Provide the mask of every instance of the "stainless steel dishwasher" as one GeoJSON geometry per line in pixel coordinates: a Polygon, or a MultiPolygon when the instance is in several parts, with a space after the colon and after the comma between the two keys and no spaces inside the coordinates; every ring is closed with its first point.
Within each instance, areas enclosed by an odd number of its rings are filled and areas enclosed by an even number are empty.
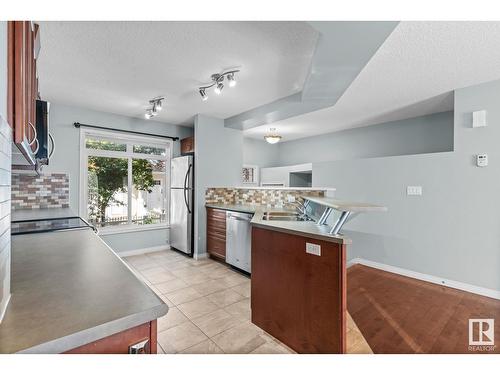
{"type": "Polygon", "coordinates": [[[228,211],[226,213],[226,262],[237,268],[250,273],[251,271],[251,226],[250,222],[252,218],[252,214],[228,211]]]}

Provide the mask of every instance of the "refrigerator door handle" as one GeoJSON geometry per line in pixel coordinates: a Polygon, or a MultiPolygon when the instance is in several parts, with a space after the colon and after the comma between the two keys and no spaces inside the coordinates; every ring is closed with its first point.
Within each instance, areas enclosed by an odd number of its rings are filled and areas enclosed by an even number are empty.
{"type": "Polygon", "coordinates": [[[192,166],[192,164],[189,164],[189,166],[185,176],[184,183],[184,200],[189,214],[191,214],[192,213],[188,203],[187,194],[189,191],[187,184],[189,176],[190,171],[192,166]]]}
{"type": "Polygon", "coordinates": [[[188,189],[187,183],[188,183],[189,174],[192,166],[192,164],[189,164],[189,166],[185,176],[184,183],[184,189],[188,189]]]}
{"type": "Polygon", "coordinates": [[[188,201],[187,196],[186,194],[190,191],[188,189],[184,189],[183,191],[185,204],[189,215],[190,213],[191,215],[191,212],[188,201]]]}

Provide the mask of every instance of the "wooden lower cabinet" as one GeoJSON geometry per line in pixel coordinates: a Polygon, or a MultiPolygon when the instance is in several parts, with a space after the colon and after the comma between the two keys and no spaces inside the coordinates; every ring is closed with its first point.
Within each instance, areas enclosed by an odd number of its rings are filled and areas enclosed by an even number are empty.
{"type": "Polygon", "coordinates": [[[64,353],[67,354],[129,354],[130,347],[145,340],[149,340],[142,354],[157,354],[157,321],[154,320],[104,338],[88,344],[78,347],[64,353]]]}
{"type": "Polygon", "coordinates": [[[252,322],[299,353],[346,353],[346,266],[345,261],[346,245],[318,240],[261,228],[252,227],[252,249],[251,306],[252,322]],[[306,253],[306,243],[321,245],[321,256],[306,253]]]}
{"type": "Polygon", "coordinates": [[[207,252],[212,256],[225,261],[226,251],[226,211],[212,208],[207,208],[207,252]]]}

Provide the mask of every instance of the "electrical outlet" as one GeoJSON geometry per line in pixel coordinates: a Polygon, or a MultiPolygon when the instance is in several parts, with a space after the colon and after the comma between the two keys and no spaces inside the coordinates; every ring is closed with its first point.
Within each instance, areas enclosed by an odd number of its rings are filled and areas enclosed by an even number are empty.
{"type": "Polygon", "coordinates": [[[306,253],[314,255],[321,256],[321,246],[317,244],[309,243],[306,242],[306,253]]]}
{"type": "Polygon", "coordinates": [[[407,186],[407,195],[410,196],[421,196],[422,194],[422,187],[420,186],[407,186]]]}
{"type": "Polygon", "coordinates": [[[289,194],[288,196],[287,194],[287,197],[288,203],[292,203],[295,202],[295,196],[289,194]]]}

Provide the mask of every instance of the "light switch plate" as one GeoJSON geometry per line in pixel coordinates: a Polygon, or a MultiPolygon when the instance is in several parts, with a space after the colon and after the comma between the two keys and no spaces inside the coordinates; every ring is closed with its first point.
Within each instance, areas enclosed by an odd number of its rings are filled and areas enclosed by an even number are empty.
{"type": "Polygon", "coordinates": [[[487,126],[486,115],[486,111],[484,110],[480,110],[482,111],[476,111],[472,113],[473,121],[472,127],[475,128],[479,127],[483,127],[487,126]]]}
{"type": "Polygon", "coordinates": [[[480,154],[476,156],[476,165],[479,167],[484,167],[488,166],[488,155],[486,154],[480,154]]]}
{"type": "Polygon", "coordinates": [[[407,195],[410,196],[421,196],[422,194],[422,187],[420,186],[407,186],[407,195]]]}
{"type": "Polygon", "coordinates": [[[321,256],[321,247],[320,245],[306,242],[306,253],[314,255],[321,256]]]}

